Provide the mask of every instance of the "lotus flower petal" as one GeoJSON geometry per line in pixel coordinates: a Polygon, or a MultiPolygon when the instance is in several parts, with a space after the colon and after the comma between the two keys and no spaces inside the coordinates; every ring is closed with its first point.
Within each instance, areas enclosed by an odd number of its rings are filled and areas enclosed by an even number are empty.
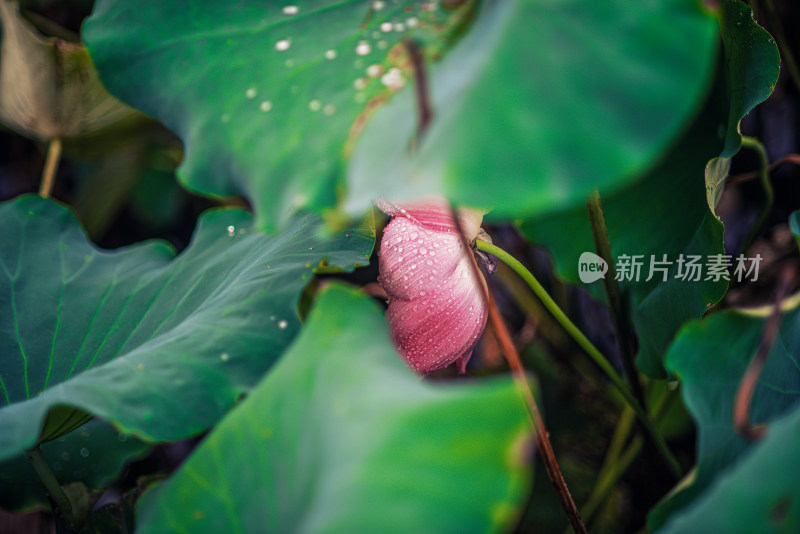
{"type": "MultiPolygon", "coordinates": [[[[485,326],[488,314],[482,295],[483,288],[478,287],[446,199],[430,198],[411,204],[396,205],[383,201],[376,202],[379,208],[393,218],[384,231],[380,252],[379,281],[390,299],[386,317],[395,346],[410,367],[418,373],[426,374],[458,361],[459,371],[463,373],[467,362],[485,326]]],[[[479,234],[482,216],[479,212],[461,209],[459,213],[459,221],[469,242],[479,234]]]]}

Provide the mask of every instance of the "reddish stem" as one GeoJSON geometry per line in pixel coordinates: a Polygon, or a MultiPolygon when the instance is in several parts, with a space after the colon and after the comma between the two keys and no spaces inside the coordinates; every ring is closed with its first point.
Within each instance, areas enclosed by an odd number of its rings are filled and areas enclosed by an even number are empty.
{"type": "Polygon", "coordinates": [[[742,378],[736,393],[733,411],[733,423],[738,433],[750,440],[756,441],[762,439],[766,434],[768,428],[764,425],[752,425],[750,421],[750,409],[754,393],[761,373],[777,338],[782,317],[781,303],[790,291],[797,270],[793,264],[787,264],[782,271],[776,291],[775,303],[771,313],[765,323],[762,338],[757,353],[748,366],[742,378]]]}
{"type": "MultiPolygon", "coordinates": [[[[800,154],[789,154],[776,161],[768,167],[769,174],[786,163],[792,163],[800,166],[800,154]]],[[[727,183],[738,183],[751,180],[757,178],[761,175],[761,170],[742,173],[728,178],[727,183]]]]}
{"type": "Polygon", "coordinates": [[[546,427],[531,390],[522,364],[506,325],[498,309],[490,289],[483,279],[473,254],[469,254],[470,244],[464,233],[457,215],[451,206],[451,215],[470,263],[472,272],[478,286],[483,288],[482,294],[489,312],[489,318],[497,339],[507,360],[515,381],[523,394],[528,411],[529,420],[536,435],[537,445],[542,457],[546,470],[572,526],[576,533],[583,534],[587,532],[586,528],[556,460],[546,427]]]}

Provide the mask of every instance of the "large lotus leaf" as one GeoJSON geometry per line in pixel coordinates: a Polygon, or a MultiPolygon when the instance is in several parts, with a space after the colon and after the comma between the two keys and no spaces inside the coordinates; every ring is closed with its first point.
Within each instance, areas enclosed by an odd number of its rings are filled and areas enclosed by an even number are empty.
{"type": "MultiPolygon", "coordinates": [[[[732,310],[718,313],[703,320],[689,323],[679,332],[665,359],[668,369],[678,374],[682,380],[684,401],[696,422],[698,430],[697,454],[698,464],[696,471],[687,484],[682,486],[652,512],[649,520],[651,528],[657,529],[673,514],[690,504],[712,486],[719,486],[725,476],[742,468],[756,446],[739,435],[733,427],[732,412],[736,391],[746,368],[757,350],[764,328],[764,316],[769,310],[746,313],[732,310]]],[[[751,405],[751,421],[755,424],[769,424],[796,409],[800,402],[800,311],[794,308],[785,314],[775,343],[760,377],[751,405]]],[[[765,488],[779,480],[771,481],[764,477],[759,483],[765,488]]]]}
{"type": "Polygon", "coordinates": [[[86,48],[82,45],[54,38],[45,38],[20,16],[17,3],[6,0],[0,0],[0,23],[2,27],[2,45],[0,49],[0,121],[25,135],[40,139],[73,137],[90,134],[123,120],[138,116],[133,110],[115,99],[101,85],[86,48]]]}
{"type": "Polygon", "coordinates": [[[312,271],[323,258],[345,268],[366,260],[374,241],[371,232],[347,232],[331,238],[320,238],[320,222],[311,215],[297,219],[282,234],[270,237],[253,231],[252,217],[244,210],[216,209],[202,215],[190,246],[177,257],[165,243],[151,242],[111,252],[96,249],[89,243],[71,212],[48,200],[30,196],[0,205],[0,223],[7,237],[0,242],[0,392],[0,459],[11,457],[41,440],[56,438],[86,420],[86,412],[112,421],[121,429],[149,440],[171,440],[197,433],[211,426],[253,385],[294,337],[299,325],[295,304],[312,271]]]}
{"type": "Polygon", "coordinates": [[[697,532],[736,534],[788,534],[800,531],[800,479],[797,475],[796,467],[800,461],[800,449],[796,439],[800,432],[800,410],[794,410],[791,414],[775,421],[764,441],[753,447],[753,451],[732,471],[721,474],[712,488],[692,506],[669,522],[659,533],[674,534],[697,532]]]}
{"type": "Polygon", "coordinates": [[[414,152],[408,148],[415,131],[415,93],[408,88],[373,116],[357,146],[349,168],[350,209],[359,210],[374,196],[400,198],[441,191],[457,203],[491,208],[488,218],[529,217],[582,203],[586,194],[596,186],[607,192],[631,183],[649,168],[688,123],[704,97],[712,77],[717,35],[713,16],[694,0],[661,0],[656,2],[511,0],[504,2],[482,2],[480,14],[470,31],[439,64],[431,65],[428,85],[434,116],[433,122],[414,152]]]}
{"type": "Polygon", "coordinates": [[[405,367],[393,349],[382,312],[359,291],[337,284],[323,289],[299,338],[266,378],[216,428],[174,476],[140,500],[137,525],[139,533],[278,532],[308,532],[457,533],[507,531],[513,525],[523,505],[530,474],[531,435],[520,396],[511,379],[493,380],[465,385],[434,385],[423,382],[405,367]]]}
{"type": "MultiPolygon", "coordinates": [[[[677,280],[679,256],[700,255],[704,264],[710,255],[724,254],[722,238],[723,227],[713,212],[727,176],[729,160],[720,156],[728,156],[738,151],[741,139],[737,129],[741,118],[769,95],[776,80],[779,66],[776,46],[771,37],[753,21],[748,7],[737,0],[725,0],[719,21],[724,49],[723,61],[713,90],[699,115],[683,138],[641,182],[616,194],[605,197],[603,203],[613,256],[617,259],[622,255],[644,255],[640,280],[622,284],[632,301],[633,317],[641,344],[637,362],[642,371],[653,377],[664,377],[663,355],[678,329],[687,320],[698,317],[723,296],[727,286],[726,280],[706,280],[707,272],[703,273],[700,282],[677,280]],[[664,255],[673,263],[666,284],[658,273],[648,282],[650,257],[661,261],[664,255]]],[[[522,225],[523,231],[534,241],[547,247],[552,253],[558,274],[572,283],[579,283],[578,260],[582,252],[595,250],[586,209],[580,206],[575,209],[529,221],[522,225]]],[[[600,281],[592,287],[596,295],[602,294],[600,281]]]]}
{"type": "Polygon", "coordinates": [[[149,0],[132,3],[124,0],[100,0],[84,26],[84,36],[105,85],[118,97],[161,120],[184,140],[186,156],[177,173],[182,182],[192,190],[219,195],[244,193],[251,199],[260,222],[268,227],[285,221],[289,211],[302,207],[322,208],[334,205],[341,180],[343,156],[350,137],[357,135],[356,123],[363,123],[371,111],[407,81],[408,55],[400,41],[407,36],[424,40],[440,51],[448,45],[446,39],[463,28],[464,13],[472,9],[471,1],[454,11],[435,2],[350,0],[336,3],[315,0],[281,3],[267,0],[193,1],[190,6],[179,0],[149,0]]]}
{"type": "MultiPolygon", "coordinates": [[[[718,301],[724,294],[728,282],[708,280],[692,281],[677,278],[679,257],[701,256],[703,264],[709,254],[723,254],[723,225],[708,208],[704,186],[704,169],[709,158],[718,152],[720,144],[714,113],[706,110],[682,140],[644,180],[625,190],[602,199],[613,257],[642,255],[640,276],[619,283],[631,302],[632,317],[638,332],[640,344],[638,367],[647,374],[656,377],[665,377],[662,361],[665,352],[675,334],[684,322],[701,316],[707,309],[707,304],[718,301]],[[655,271],[650,281],[650,260],[661,261],[665,256],[670,263],[666,283],[662,273],[655,271]]],[[[585,205],[571,210],[523,223],[520,228],[532,241],[547,247],[553,257],[557,273],[570,282],[580,284],[578,260],[583,252],[596,250],[585,205]]],[[[602,280],[586,285],[597,297],[603,297],[602,280]]]]}
{"type": "MultiPolygon", "coordinates": [[[[96,489],[103,488],[117,476],[124,464],[144,454],[151,448],[148,444],[134,437],[121,433],[109,423],[96,419],[70,433],[41,445],[41,451],[56,476],[62,483],[81,482],[88,488],[96,489]]],[[[0,508],[7,510],[18,511],[29,509],[37,505],[49,507],[50,502],[43,485],[33,470],[30,460],[24,454],[0,463],[0,508]]]]}

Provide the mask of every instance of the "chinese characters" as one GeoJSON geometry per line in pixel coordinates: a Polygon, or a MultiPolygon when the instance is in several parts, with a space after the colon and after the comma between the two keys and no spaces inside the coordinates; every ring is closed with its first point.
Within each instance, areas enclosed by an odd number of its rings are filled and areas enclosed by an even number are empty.
{"type": "Polygon", "coordinates": [[[762,258],[759,253],[754,257],[747,257],[743,254],[739,254],[734,260],[731,255],[717,254],[704,257],[700,255],[680,254],[678,258],[673,261],[669,260],[666,254],[649,256],[649,261],[645,261],[645,255],[631,255],[623,254],[618,257],[615,265],[616,271],[615,279],[619,281],[630,281],[637,282],[641,280],[648,282],[654,279],[664,282],[671,278],[683,281],[706,281],[735,280],[739,282],[744,280],[757,281],[759,272],[759,266],[762,258]]]}

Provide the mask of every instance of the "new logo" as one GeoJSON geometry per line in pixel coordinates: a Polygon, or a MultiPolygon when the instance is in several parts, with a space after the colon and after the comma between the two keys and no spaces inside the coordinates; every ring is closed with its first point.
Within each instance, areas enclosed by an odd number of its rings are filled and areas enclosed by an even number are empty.
{"type": "Polygon", "coordinates": [[[578,267],[578,272],[580,280],[584,283],[591,283],[601,278],[604,278],[606,273],[608,272],[608,264],[603,258],[591,252],[584,252],[579,256],[578,267]]]}

